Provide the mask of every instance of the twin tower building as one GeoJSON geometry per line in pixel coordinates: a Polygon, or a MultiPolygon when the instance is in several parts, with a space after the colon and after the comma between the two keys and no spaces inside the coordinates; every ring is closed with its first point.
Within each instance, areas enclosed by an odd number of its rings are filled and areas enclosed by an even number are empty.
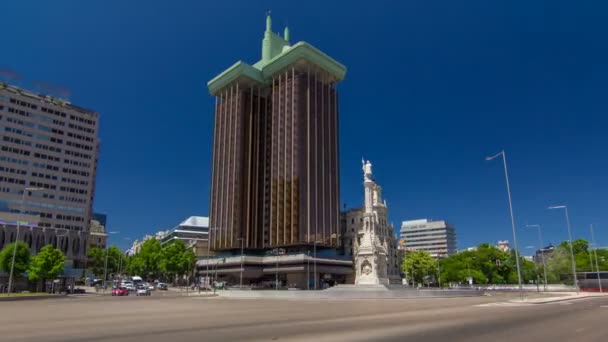
{"type": "MultiPolygon", "coordinates": [[[[289,29],[285,28],[283,36],[273,32],[271,18],[267,16],[260,61],[252,65],[239,61],[208,82],[209,91],[215,98],[215,116],[210,208],[210,247],[218,253],[236,252],[245,249],[248,255],[264,255],[264,251],[282,249],[284,253],[310,253],[311,247],[336,249],[342,245],[339,181],[339,110],[337,84],[345,78],[346,67],[306,42],[290,43],[289,29]]],[[[327,271],[340,273],[337,264],[327,271]]],[[[352,261],[349,267],[352,274],[352,261]]]]}

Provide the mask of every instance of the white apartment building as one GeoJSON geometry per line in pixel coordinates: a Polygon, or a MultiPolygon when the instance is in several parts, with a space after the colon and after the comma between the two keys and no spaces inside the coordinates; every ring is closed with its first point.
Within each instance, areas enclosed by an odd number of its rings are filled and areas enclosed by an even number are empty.
{"type": "Polygon", "coordinates": [[[437,221],[426,219],[418,219],[420,220],[403,221],[401,227],[400,233],[401,245],[407,250],[421,250],[429,252],[432,256],[436,258],[449,256],[457,252],[455,227],[446,221],[443,220],[437,221]]]}

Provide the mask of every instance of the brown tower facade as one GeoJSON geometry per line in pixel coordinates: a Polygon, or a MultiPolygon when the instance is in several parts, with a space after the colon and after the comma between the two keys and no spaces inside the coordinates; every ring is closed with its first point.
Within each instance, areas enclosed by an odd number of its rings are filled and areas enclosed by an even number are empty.
{"type": "Polygon", "coordinates": [[[308,245],[315,243],[327,246],[336,246],[339,240],[339,176],[338,99],[336,84],[344,77],[345,67],[305,42],[290,46],[288,41],[269,31],[268,24],[263,46],[269,49],[261,61],[252,66],[239,62],[209,82],[209,90],[216,97],[210,209],[211,246],[216,250],[241,248],[241,241],[246,249],[255,249],[308,245]]]}

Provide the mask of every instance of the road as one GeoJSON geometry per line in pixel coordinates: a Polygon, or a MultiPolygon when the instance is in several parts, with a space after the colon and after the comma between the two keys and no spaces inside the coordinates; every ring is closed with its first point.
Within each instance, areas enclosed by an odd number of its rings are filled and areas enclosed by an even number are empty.
{"type": "Polygon", "coordinates": [[[150,297],[89,297],[12,302],[0,302],[0,341],[164,341],[364,341],[453,341],[608,341],[608,298],[587,299],[582,301],[547,304],[511,304],[500,298],[485,297],[440,299],[376,300],[244,300],[213,298],[154,296],[150,297]]]}

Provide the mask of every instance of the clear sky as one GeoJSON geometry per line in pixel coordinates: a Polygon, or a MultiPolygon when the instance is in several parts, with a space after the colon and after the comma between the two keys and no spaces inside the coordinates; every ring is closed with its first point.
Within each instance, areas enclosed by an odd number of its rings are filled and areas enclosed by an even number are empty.
{"type": "Polygon", "coordinates": [[[349,67],[340,91],[341,201],[355,207],[362,202],[361,156],[372,161],[377,180],[381,184],[397,231],[402,220],[423,218],[446,219],[457,226],[458,248],[504,239],[512,240],[503,170],[500,161],[486,162],[483,158],[505,148],[508,157],[520,248],[528,255],[538,243],[535,233],[522,227],[528,222],[544,224],[545,243],[566,239],[564,214],[544,209],[551,204],[569,204],[574,236],[588,238],[589,224],[594,223],[600,246],[608,246],[608,137],[608,45],[608,8],[605,2],[559,1],[461,1],[441,0],[375,1],[158,1],[154,0],[54,1],[2,1],[0,68],[14,70],[22,79],[9,82],[29,88],[37,80],[70,89],[72,103],[99,111],[101,119],[101,150],[95,202],[96,211],[108,213],[108,231],[121,232],[110,239],[124,248],[141,235],[172,227],[190,215],[207,216],[213,120],[213,100],[206,88],[206,82],[239,59],[254,64],[260,57],[266,10],[272,9],[274,31],[289,23],[292,41],[307,41],[349,67]]]}

